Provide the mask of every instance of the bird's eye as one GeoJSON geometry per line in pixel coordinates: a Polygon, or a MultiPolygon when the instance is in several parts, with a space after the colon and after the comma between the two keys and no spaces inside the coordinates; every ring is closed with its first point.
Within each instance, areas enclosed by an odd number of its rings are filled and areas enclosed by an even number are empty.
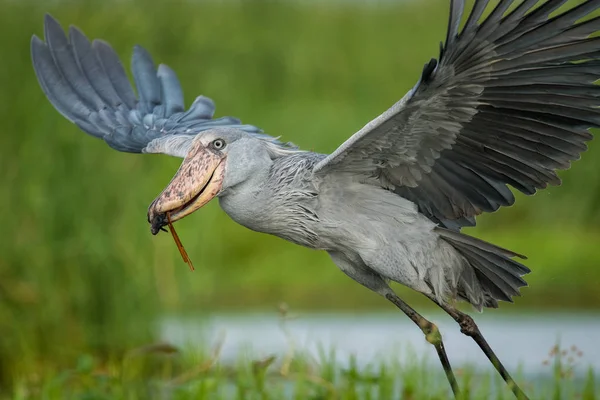
{"type": "Polygon", "coordinates": [[[212,147],[217,150],[222,150],[225,146],[226,144],[224,140],[222,139],[217,139],[212,142],[212,147]]]}

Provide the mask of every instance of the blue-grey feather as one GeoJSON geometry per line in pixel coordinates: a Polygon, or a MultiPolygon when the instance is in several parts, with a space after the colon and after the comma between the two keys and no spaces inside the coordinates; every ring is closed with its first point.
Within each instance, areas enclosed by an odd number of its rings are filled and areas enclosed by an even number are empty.
{"type": "Polygon", "coordinates": [[[102,40],[97,39],[92,42],[92,47],[96,53],[96,57],[98,62],[103,69],[109,81],[125,106],[130,109],[135,108],[137,101],[132,87],[128,79],[123,66],[117,55],[109,44],[102,40]]]}
{"type": "Polygon", "coordinates": [[[154,127],[155,123],[156,115],[152,113],[153,114],[145,114],[142,120],[142,122],[143,126],[147,129],[150,129],[154,127]]]}
{"type": "Polygon", "coordinates": [[[95,92],[89,83],[85,75],[83,75],[76,62],[69,42],[64,32],[56,20],[46,17],[45,30],[45,38],[58,71],[80,100],[88,109],[95,109],[102,105],[103,101],[95,92]]]}
{"type": "Polygon", "coordinates": [[[103,101],[98,106],[102,107],[102,103],[105,103],[112,107],[116,107],[123,102],[113,87],[97,58],[96,53],[93,48],[91,43],[83,33],[78,29],[74,27],[70,27],[69,32],[73,49],[74,58],[80,70],[85,76],[92,88],[89,92],[94,92],[103,101]]]}
{"type": "Polygon", "coordinates": [[[132,59],[132,71],[135,83],[138,93],[139,102],[138,107],[142,113],[152,113],[155,105],[161,104],[161,86],[156,71],[155,65],[150,55],[143,47],[136,45],[133,52],[132,59]]]}
{"type": "Polygon", "coordinates": [[[157,70],[149,53],[140,46],[135,46],[132,58],[132,70],[139,96],[138,100],[117,55],[109,44],[99,39],[91,43],[80,30],[71,26],[68,38],[57,21],[47,14],[44,28],[46,43],[34,36],[31,42],[31,52],[34,69],[44,93],[59,112],[90,135],[102,138],[112,147],[120,151],[142,152],[153,139],[171,135],[183,135],[187,138],[211,128],[232,126],[247,132],[260,132],[260,128],[250,125],[242,125],[239,119],[231,117],[213,118],[215,107],[211,100],[203,96],[197,97],[189,110],[185,111],[183,93],[176,75],[169,67],[162,65],[157,70]]]}
{"type": "Polygon", "coordinates": [[[165,115],[170,115],[176,113],[185,111],[183,91],[177,77],[173,70],[164,64],[159,65],[157,74],[161,84],[162,94],[164,101],[165,115]]]}
{"type": "Polygon", "coordinates": [[[205,119],[210,119],[213,117],[215,110],[215,106],[214,102],[210,99],[204,96],[198,96],[194,101],[187,112],[183,113],[178,120],[180,122],[185,122],[198,120],[205,119]]]}
{"type": "Polygon", "coordinates": [[[78,118],[84,119],[89,115],[89,110],[77,95],[56,67],[50,49],[38,38],[34,36],[32,39],[31,46],[33,62],[37,77],[44,92],[62,115],[72,121],[78,118]]]}

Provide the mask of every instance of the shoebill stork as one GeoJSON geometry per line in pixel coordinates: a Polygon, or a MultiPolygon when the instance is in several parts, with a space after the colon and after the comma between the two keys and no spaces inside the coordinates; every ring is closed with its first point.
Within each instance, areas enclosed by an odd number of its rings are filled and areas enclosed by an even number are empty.
{"type": "Polygon", "coordinates": [[[459,323],[462,332],[474,339],[519,399],[526,397],[484,339],[473,319],[455,308],[455,300],[464,300],[480,311],[518,295],[529,269],[514,259],[524,256],[461,233],[461,227],[475,225],[475,216],[514,204],[515,199],[509,186],[528,195],[561,181],[555,171],[568,168],[586,148],[592,127],[600,127],[600,90],[594,83],[600,76],[600,37],[592,37],[600,28],[600,18],[585,18],[600,7],[600,0],[585,0],[569,10],[559,9],[567,0],[502,0],[484,17],[489,0],[476,0],[461,29],[465,8],[464,0],[451,0],[448,31],[438,59],[427,62],[416,85],[397,103],[359,130],[330,155],[301,150],[230,117],[213,119],[214,103],[201,95],[186,111],[179,82],[174,72],[164,64],[156,68],[149,54],[140,47],[134,48],[132,70],[138,93],[136,97],[117,55],[105,41],[90,42],[78,28],[70,27],[68,38],[52,16],[45,19],[45,42],[33,36],[31,48],[34,69],[44,93],[59,112],[90,135],[100,138],[116,150],[134,153],[160,153],[183,158],[183,162],[170,183],[149,206],[148,217],[154,235],[170,220],[176,221],[186,217],[216,197],[224,211],[236,222],[255,231],[271,234],[307,247],[327,251],[336,265],[349,277],[392,302],[415,322],[435,348],[454,394],[459,391],[438,329],[398,297],[388,284],[392,280],[424,294],[459,323]]]}

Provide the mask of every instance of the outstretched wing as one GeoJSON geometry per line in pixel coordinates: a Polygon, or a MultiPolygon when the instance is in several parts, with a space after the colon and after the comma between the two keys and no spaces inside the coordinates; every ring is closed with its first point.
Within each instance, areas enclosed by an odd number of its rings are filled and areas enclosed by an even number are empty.
{"type": "Polygon", "coordinates": [[[175,73],[165,65],[160,65],[157,70],[149,53],[140,46],[135,47],[132,59],[132,71],[138,93],[137,97],[115,52],[108,43],[96,39],[92,44],[79,29],[70,26],[68,39],[59,23],[49,15],[45,15],[45,43],[34,35],[31,42],[31,52],[34,69],[42,89],[55,108],[64,116],[90,135],[103,139],[113,148],[120,151],[136,153],[145,152],[162,153],[184,157],[188,142],[199,132],[210,128],[231,126],[250,132],[261,132],[256,126],[244,125],[236,118],[228,117],[213,119],[215,108],[213,101],[205,96],[197,97],[189,109],[185,111],[182,89],[175,73]]]}
{"type": "Polygon", "coordinates": [[[434,221],[455,229],[475,223],[474,216],[515,203],[507,184],[529,195],[546,186],[561,184],[555,170],[568,168],[571,161],[578,159],[592,137],[587,129],[600,126],[600,88],[593,83],[600,78],[600,37],[589,37],[600,29],[600,17],[580,21],[600,7],[600,0],[589,0],[550,18],[551,14],[564,4],[567,0],[545,0],[538,6],[539,0],[525,0],[508,13],[515,0],[500,0],[489,16],[479,23],[490,0],[476,0],[463,29],[459,33],[459,25],[464,12],[464,0],[452,0],[448,33],[438,63],[434,58],[425,66],[420,81],[404,98],[349,139],[315,167],[315,173],[352,173],[376,178],[379,184],[416,203],[421,211],[434,221]]]}

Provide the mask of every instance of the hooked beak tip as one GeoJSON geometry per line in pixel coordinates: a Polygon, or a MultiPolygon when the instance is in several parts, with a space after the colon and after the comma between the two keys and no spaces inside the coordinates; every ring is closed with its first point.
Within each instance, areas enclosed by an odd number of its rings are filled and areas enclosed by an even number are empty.
{"type": "Polygon", "coordinates": [[[152,235],[157,235],[161,230],[165,232],[164,226],[168,224],[166,213],[158,214],[153,213],[151,208],[148,213],[148,221],[151,226],[150,228],[152,235]]]}

